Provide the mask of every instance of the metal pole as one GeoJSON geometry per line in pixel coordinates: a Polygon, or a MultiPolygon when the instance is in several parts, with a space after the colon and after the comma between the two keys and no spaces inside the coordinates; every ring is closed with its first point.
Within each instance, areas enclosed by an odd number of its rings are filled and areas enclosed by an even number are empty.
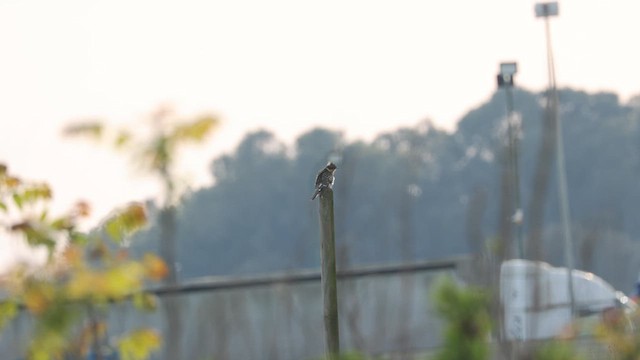
{"type": "Polygon", "coordinates": [[[545,15],[545,28],[546,34],[550,92],[549,101],[551,101],[551,107],[556,129],[556,159],[558,182],[558,193],[562,226],[564,243],[565,259],[567,270],[568,286],[569,298],[572,316],[575,316],[575,301],[573,287],[573,280],[572,273],[574,268],[573,249],[573,244],[570,223],[570,213],[568,199],[568,189],[567,185],[562,128],[559,117],[559,101],[555,73],[555,69],[551,41],[549,17],[545,15]]]}
{"type": "Polygon", "coordinates": [[[522,226],[522,216],[519,171],[518,146],[518,130],[515,126],[514,121],[514,103],[512,86],[507,86],[505,90],[507,97],[508,126],[510,169],[511,173],[511,180],[514,205],[514,212],[512,215],[512,221],[516,226],[515,239],[517,248],[517,257],[522,259],[524,256],[523,231],[522,226]]]}

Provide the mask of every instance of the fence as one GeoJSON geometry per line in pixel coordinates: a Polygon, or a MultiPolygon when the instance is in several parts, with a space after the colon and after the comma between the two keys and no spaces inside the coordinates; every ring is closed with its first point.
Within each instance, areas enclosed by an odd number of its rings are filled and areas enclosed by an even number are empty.
{"type": "MultiPolygon", "coordinates": [[[[199,279],[176,286],[151,289],[158,297],[158,309],[151,313],[141,313],[128,302],[112,305],[100,315],[108,324],[107,348],[116,343],[116,335],[141,327],[154,327],[164,334],[167,329],[163,307],[169,298],[174,298],[179,304],[182,326],[182,336],[178,339],[164,338],[165,343],[178,342],[182,359],[296,359],[311,359],[321,357],[324,349],[323,342],[322,300],[319,272],[297,271],[292,273],[237,278],[219,277],[199,279]]],[[[441,344],[440,321],[431,306],[430,286],[439,275],[446,274],[455,275],[459,261],[451,260],[353,269],[338,272],[339,284],[340,339],[343,351],[359,351],[369,354],[414,353],[427,351],[441,344]]],[[[23,313],[5,329],[0,342],[3,359],[22,359],[32,331],[31,319],[23,313]]],[[[158,354],[153,358],[160,359],[162,355],[158,354]]],[[[108,351],[103,358],[109,359],[108,351]]]]}

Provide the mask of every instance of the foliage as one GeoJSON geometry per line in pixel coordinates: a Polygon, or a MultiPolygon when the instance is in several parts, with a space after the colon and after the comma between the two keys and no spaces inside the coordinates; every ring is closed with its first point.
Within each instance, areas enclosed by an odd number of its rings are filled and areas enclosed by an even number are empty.
{"type": "Polygon", "coordinates": [[[583,358],[577,354],[575,349],[571,343],[560,341],[552,341],[544,345],[535,351],[534,360],[579,360],[583,358]]]}
{"type": "MultiPolygon", "coordinates": [[[[361,353],[357,352],[344,352],[339,355],[338,356],[336,360],[373,360],[380,359],[377,357],[369,357],[361,353]]],[[[326,360],[326,357],[320,357],[322,358],[313,359],[316,360],[326,360]]]]}
{"type": "Polygon", "coordinates": [[[490,343],[489,343],[491,324],[489,312],[489,298],[485,292],[479,289],[469,288],[464,288],[456,284],[451,278],[441,277],[434,286],[434,292],[433,296],[436,310],[445,322],[444,329],[444,343],[442,348],[434,358],[443,360],[454,359],[480,360],[489,358],[490,352],[490,343]]]}
{"type": "Polygon", "coordinates": [[[123,360],[142,360],[148,358],[152,350],[160,346],[160,338],[156,332],[145,329],[143,330],[138,330],[133,332],[126,338],[122,339],[119,343],[119,347],[123,360]]]}
{"type": "Polygon", "coordinates": [[[116,149],[131,155],[134,161],[140,168],[157,176],[171,189],[174,185],[173,165],[179,149],[182,145],[194,143],[202,143],[206,138],[219,124],[219,119],[213,115],[205,114],[192,119],[176,121],[176,115],[171,108],[165,106],[160,108],[151,115],[152,125],[152,135],[138,134],[127,128],[115,129],[108,128],[99,120],[88,120],[67,126],[63,131],[65,135],[76,137],[83,136],[94,140],[105,141],[116,149]]]}
{"type": "MultiPolygon", "coordinates": [[[[177,179],[173,169],[179,149],[182,145],[193,143],[202,143],[206,138],[219,124],[218,118],[209,114],[186,120],[177,120],[173,110],[167,107],[161,107],[151,115],[152,125],[151,134],[137,134],[129,129],[117,129],[109,132],[100,122],[92,121],[70,125],[65,131],[66,135],[74,136],[85,135],[98,140],[103,139],[118,149],[131,156],[142,170],[155,176],[163,185],[163,203],[160,207],[159,218],[160,229],[158,234],[159,244],[158,248],[163,260],[171,266],[165,268],[160,264],[161,269],[166,269],[165,280],[166,284],[175,284],[178,280],[178,274],[175,265],[177,260],[176,215],[174,204],[177,195],[176,186],[177,179]]],[[[176,340],[181,334],[182,329],[180,311],[176,298],[167,299],[164,307],[169,325],[165,336],[171,339],[164,352],[167,358],[173,359],[181,357],[180,342],[176,340]]],[[[122,236],[121,231],[128,232],[130,228],[135,229],[138,218],[144,217],[144,212],[140,212],[118,218],[106,223],[105,228],[110,237],[117,239],[122,236]]],[[[145,353],[125,342],[128,357],[135,360],[145,353]]],[[[158,266],[160,262],[146,257],[144,263],[150,266],[158,266]]],[[[147,304],[146,299],[134,299],[134,303],[147,304]]]]}
{"type": "Polygon", "coordinates": [[[12,319],[17,315],[18,310],[18,306],[14,301],[10,300],[3,300],[0,304],[0,330],[12,319]]]}
{"type": "MultiPolygon", "coordinates": [[[[99,336],[106,325],[87,318],[87,310],[103,309],[111,302],[123,301],[133,294],[135,298],[145,299],[151,295],[141,293],[146,281],[161,279],[167,272],[165,264],[156,256],[148,253],[141,261],[131,260],[126,251],[112,247],[102,233],[107,232],[111,240],[120,242],[147,223],[143,205],[133,203],[115,211],[104,223],[103,227],[106,231],[87,233],[78,230],[78,223],[91,212],[87,203],[79,202],[66,214],[52,217],[47,210],[53,193],[47,184],[26,181],[10,173],[6,165],[0,164],[0,231],[22,239],[34,249],[45,248],[47,252],[47,262],[37,267],[19,266],[7,275],[2,285],[10,296],[0,301],[0,327],[18,314],[18,306],[24,308],[35,320],[34,334],[28,350],[28,358],[38,360],[61,359],[68,353],[87,352],[90,348],[89,344],[99,336]],[[78,334],[92,334],[92,336],[82,336],[78,334]]],[[[159,346],[159,338],[150,330],[145,330],[143,338],[138,332],[123,336],[122,343],[135,349],[133,359],[142,359],[159,346]]],[[[148,309],[153,300],[133,302],[143,308],[148,309]]]]}
{"type": "Polygon", "coordinates": [[[627,313],[621,308],[614,308],[603,311],[603,320],[599,325],[595,333],[599,341],[606,345],[616,359],[625,359],[634,360],[640,358],[640,332],[638,332],[638,324],[640,324],[640,313],[637,309],[631,313],[627,313]]]}

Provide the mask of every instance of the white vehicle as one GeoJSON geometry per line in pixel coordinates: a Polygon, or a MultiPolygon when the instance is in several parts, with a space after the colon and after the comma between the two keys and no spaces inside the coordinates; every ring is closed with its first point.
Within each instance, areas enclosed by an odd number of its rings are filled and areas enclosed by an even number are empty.
{"type": "MultiPolygon", "coordinates": [[[[504,337],[509,340],[522,340],[545,339],[557,337],[572,323],[571,308],[568,285],[568,268],[554,267],[546,263],[517,259],[502,262],[500,273],[500,297],[504,312],[504,337]]],[[[622,308],[631,309],[636,307],[635,303],[598,276],[588,272],[573,270],[572,274],[575,309],[578,316],[586,316],[594,314],[599,314],[606,310],[614,308],[622,308]]]]}

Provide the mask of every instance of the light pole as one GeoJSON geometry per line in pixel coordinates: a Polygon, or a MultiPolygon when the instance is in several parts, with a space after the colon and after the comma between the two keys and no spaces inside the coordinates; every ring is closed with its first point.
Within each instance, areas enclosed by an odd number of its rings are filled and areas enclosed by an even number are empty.
{"type": "Polygon", "coordinates": [[[567,268],[569,298],[570,302],[572,316],[574,315],[575,309],[575,301],[574,297],[572,272],[574,267],[573,250],[573,244],[570,225],[570,219],[567,184],[562,131],[562,127],[559,119],[558,108],[559,103],[555,73],[555,68],[551,40],[549,18],[559,14],[557,2],[545,2],[535,4],[535,16],[544,18],[547,49],[547,54],[549,85],[547,96],[556,130],[556,157],[558,189],[558,193],[563,234],[565,251],[565,260],[567,268]]]}
{"type": "Polygon", "coordinates": [[[516,121],[514,110],[513,97],[514,77],[517,72],[517,63],[513,62],[505,62],[500,64],[500,71],[497,77],[497,83],[498,87],[504,89],[506,93],[507,101],[507,166],[509,193],[513,201],[512,214],[510,214],[510,221],[516,226],[515,239],[517,247],[517,258],[524,258],[524,250],[522,225],[523,213],[521,207],[518,144],[519,125],[516,121]]]}

